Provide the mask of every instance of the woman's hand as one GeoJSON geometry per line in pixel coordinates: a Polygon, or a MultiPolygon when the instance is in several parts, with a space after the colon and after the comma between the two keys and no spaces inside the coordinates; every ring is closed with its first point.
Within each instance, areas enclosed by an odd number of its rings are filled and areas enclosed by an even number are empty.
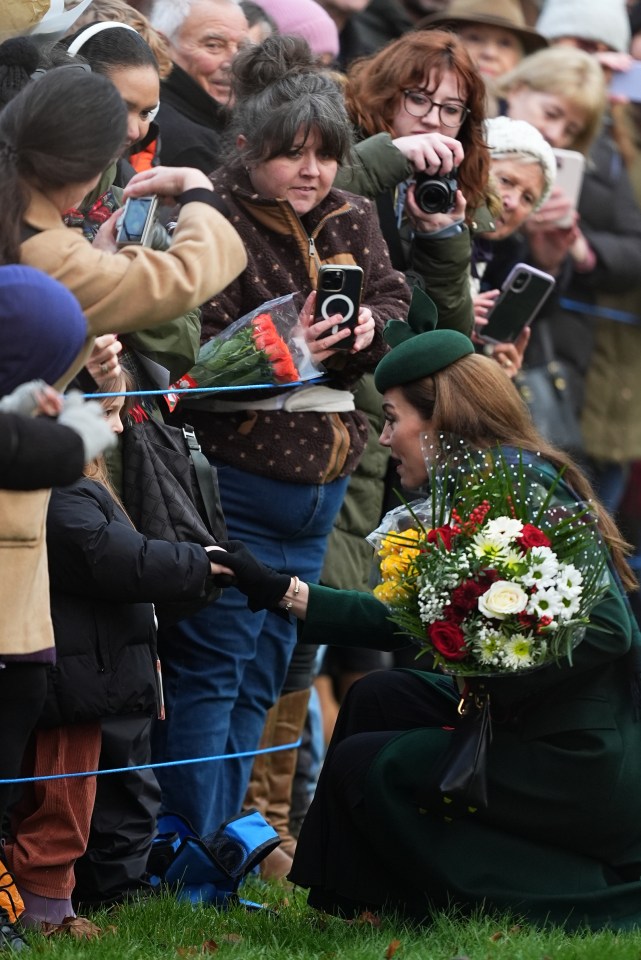
{"type": "Polygon", "coordinates": [[[456,223],[464,222],[466,207],[466,200],[461,191],[457,189],[455,206],[447,213],[426,214],[417,204],[415,198],[415,184],[411,183],[408,189],[406,197],[405,210],[412,228],[417,232],[429,234],[456,223]]]}
{"type": "Polygon", "coordinates": [[[119,376],[122,371],[119,360],[119,355],[122,351],[122,345],[116,334],[107,334],[96,337],[92,351],[86,365],[87,370],[95,381],[100,385],[106,380],[119,376]]]}
{"type": "Polygon", "coordinates": [[[413,165],[416,171],[432,174],[447,174],[460,165],[464,158],[464,151],[461,142],[455,138],[442,135],[438,132],[412,135],[393,139],[393,143],[413,165]]]}
{"type": "MultiPolygon", "coordinates": [[[[482,333],[482,329],[487,323],[487,318],[488,314],[494,306],[497,298],[500,293],[500,289],[495,289],[482,292],[473,296],[474,325],[479,327],[478,333],[482,333]]],[[[474,329],[472,336],[473,342],[480,342],[480,338],[474,329]]]]}
{"type": "MultiPolygon", "coordinates": [[[[316,299],[316,292],[312,291],[307,298],[300,313],[299,318],[309,350],[315,360],[321,362],[337,353],[341,349],[336,346],[343,340],[349,337],[352,332],[349,326],[341,323],[342,317],[339,313],[325,319],[315,321],[314,314],[316,299]],[[338,324],[339,328],[335,334],[330,331],[338,324]]],[[[375,331],[375,323],[370,309],[364,306],[360,306],[357,324],[353,331],[354,337],[354,343],[349,352],[355,354],[371,346],[375,331]]]]}
{"type": "Polygon", "coordinates": [[[500,343],[492,345],[487,344],[487,353],[501,365],[505,372],[511,379],[514,378],[521,368],[525,351],[530,338],[530,328],[526,326],[513,343],[500,343]]]}
{"type": "Polygon", "coordinates": [[[528,239],[533,259],[537,266],[554,275],[558,273],[578,235],[578,214],[572,207],[568,199],[559,188],[555,186],[550,197],[538,211],[527,218],[522,228],[528,239]],[[559,221],[563,222],[570,215],[572,224],[568,227],[559,226],[559,221]]]}
{"type": "Polygon", "coordinates": [[[224,560],[221,570],[234,576],[234,586],[247,596],[249,608],[253,611],[276,608],[291,586],[291,577],[277,571],[258,560],[242,542],[234,540],[220,543],[218,547],[206,547],[208,553],[222,548],[224,560]]]}
{"type": "Polygon", "coordinates": [[[117,252],[119,248],[116,242],[116,237],[120,219],[122,215],[122,207],[113,213],[100,227],[95,236],[92,244],[93,248],[108,253],[112,254],[117,252]]]}
{"type": "Polygon", "coordinates": [[[127,184],[123,192],[124,198],[157,195],[162,202],[172,204],[176,203],[180,195],[185,191],[196,188],[207,189],[213,192],[213,185],[207,176],[199,170],[189,167],[169,167],[157,166],[136,174],[127,184]]]}
{"type": "Polygon", "coordinates": [[[53,387],[38,378],[19,385],[10,393],[0,399],[0,413],[14,413],[29,417],[39,415],[56,416],[60,414],[64,406],[64,397],[53,387]]]}

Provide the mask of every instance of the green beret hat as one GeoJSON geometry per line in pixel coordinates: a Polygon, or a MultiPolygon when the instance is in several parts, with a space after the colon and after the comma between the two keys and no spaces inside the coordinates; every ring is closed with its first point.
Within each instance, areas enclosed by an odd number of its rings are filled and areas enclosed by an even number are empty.
{"type": "Polygon", "coordinates": [[[391,388],[425,377],[443,369],[462,357],[474,352],[473,344],[467,336],[455,330],[435,330],[438,316],[435,304],[420,288],[414,287],[407,321],[391,320],[387,322],[383,334],[386,341],[392,348],[378,364],[374,375],[376,387],[381,394],[391,388]]]}

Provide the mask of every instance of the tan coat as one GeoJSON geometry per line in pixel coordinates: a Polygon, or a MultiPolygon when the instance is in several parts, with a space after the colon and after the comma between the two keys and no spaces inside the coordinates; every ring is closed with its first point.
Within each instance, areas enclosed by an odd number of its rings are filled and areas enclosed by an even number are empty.
{"type": "MultiPolygon", "coordinates": [[[[223,290],[247,266],[244,247],[236,231],[220,213],[206,203],[189,203],[181,209],[170,250],[163,252],[132,246],[115,254],[103,253],[91,246],[79,230],[66,228],[56,208],[41,194],[34,192],[25,221],[39,231],[21,245],[21,262],[40,269],[66,286],[78,299],[88,321],[87,347],[57,384],[62,387],[84,363],[95,336],[108,332],[122,333],[158,326],[203,303],[223,290]]],[[[33,653],[54,646],[50,613],[45,528],[49,491],[15,492],[0,490],[0,655],[33,653]]]]}
{"type": "Polygon", "coordinates": [[[24,221],[38,232],[21,244],[21,263],[37,268],[58,280],[76,296],[87,318],[88,328],[88,347],[66,376],[67,381],[84,363],[96,335],[113,332],[122,333],[149,328],[167,322],[210,299],[230,284],[245,268],[247,262],[243,243],[235,230],[222,214],[207,204],[194,201],[181,208],[170,248],[166,251],[155,251],[145,247],[129,246],[114,254],[100,251],[87,242],[79,229],[69,228],[62,222],[58,209],[43,195],[34,191],[24,221]]]}
{"type": "Polygon", "coordinates": [[[49,585],[45,535],[46,514],[49,497],[49,490],[22,492],[0,490],[0,569],[2,573],[0,583],[0,653],[23,654],[44,650],[53,646],[53,631],[49,608],[49,585]]]}

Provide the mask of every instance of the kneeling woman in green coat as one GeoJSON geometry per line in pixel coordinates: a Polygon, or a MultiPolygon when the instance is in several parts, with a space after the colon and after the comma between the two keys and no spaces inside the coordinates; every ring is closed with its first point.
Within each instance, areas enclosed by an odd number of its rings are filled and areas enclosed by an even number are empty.
{"type": "MultiPolygon", "coordinates": [[[[492,697],[493,737],[487,760],[488,806],[465,817],[447,821],[438,806],[420,802],[434,790],[436,772],[457,721],[458,690],[451,678],[421,669],[396,669],[370,674],[352,687],[342,706],[311,807],[304,822],[289,880],[310,889],[310,905],[347,917],[364,910],[396,909],[419,922],[447,906],[508,910],[538,924],[557,923],[569,928],[628,929],[641,924],[641,729],[631,692],[640,635],[630,616],[623,591],[636,585],[624,559],[623,543],[611,518],[599,508],[597,526],[610,554],[611,583],[606,596],[592,609],[590,624],[572,657],[524,674],[496,676],[486,681],[492,697]]],[[[539,458],[542,482],[550,486],[561,467],[567,499],[594,500],[589,483],[573,463],[537,435],[509,379],[497,364],[475,353],[466,337],[454,331],[421,332],[393,348],[377,367],[376,383],[382,393],[386,424],[380,439],[398,461],[400,484],[413,490],[428,480],[420,436],[438,432],[451,433],[478,447],[518,448],[539,458]]],[[[387,607],[369,594],[308,585],[260,566],[238,543],[229,543],[227,565],[233,568],[252,609],[280,607],[302,620],[299,639],[308,643],[359,644],[389,650],[409,642],[390,620],[387,607]]]]}

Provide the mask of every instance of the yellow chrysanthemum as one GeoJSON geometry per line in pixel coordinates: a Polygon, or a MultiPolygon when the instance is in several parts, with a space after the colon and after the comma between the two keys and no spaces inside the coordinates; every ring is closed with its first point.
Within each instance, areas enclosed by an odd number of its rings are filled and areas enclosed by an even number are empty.
{"type": "Polygon", "coordinates": [[[385,580],[398,580],[407,575],[412,562],[412,558],[403,553],[401,554],[390,554],[381,561],[380,568],[381,577],[385,580]]]}
{"type": "Polygon", "coordinates": [[[387,604],[404,603],[407,599],[407,592],[401,584],[395,581],[386,581],[374,587],[373,593],[376,598],[380,601],[387,604]]]}
{"type": "Polygon", "coordinates": [[[419,531],[413,529],[409,529],[401,532],[395,531],[388,534],[384,539],[378,552],[379,557],[385,557],[391,554],[399,554],[405,549],[412,549],[411,545],[419,539],[419,531]]]}

